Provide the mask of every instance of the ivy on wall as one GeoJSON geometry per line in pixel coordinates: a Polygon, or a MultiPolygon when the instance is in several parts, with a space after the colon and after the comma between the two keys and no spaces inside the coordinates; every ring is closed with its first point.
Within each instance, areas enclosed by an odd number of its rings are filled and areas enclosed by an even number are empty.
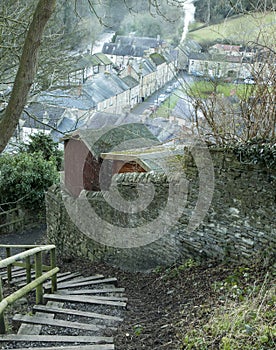
{"type": "Polygon", "coordinates": [[[273,143],[269,140],[264,140],[252,139],[244,143],[238,144],[232,148],[233,151],[237,156],[240,161],[244,163],[255,164],[259,164],[264,166],[270,169],[276,169],[276,142],[273,143]]]}

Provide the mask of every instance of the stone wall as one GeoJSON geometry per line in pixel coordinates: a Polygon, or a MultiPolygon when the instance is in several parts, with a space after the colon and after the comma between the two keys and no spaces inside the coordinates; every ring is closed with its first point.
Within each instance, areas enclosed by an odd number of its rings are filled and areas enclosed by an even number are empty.
{"type": "MultiPolygon", "coordinates": [[[[111,228],[107,225],[98,226],[91,224],[91,233],[96,226],[98,232],[94,236],[87,232],[80,231],[70,218],[64,205],[64,197],[71,199],[68,194],[57,187],[52,187],[46,195],[48,234],[49,242],[56,244],[60,253],[71,256],[83,256],[93,261],[102,259],[128,270],[148,270],[161,265],[169,265],[177,260],[189,258],[204,260],[209,259],[222,260],[226,259],[251,261],[252,258],[265,254],[273,254],[276,246],[275,205],[275,190],[276,174],[275,170],[265,169],[257,165],[245,164],[240,163],[233,154],[218,150],[212,150],[212,157],[214,168],[215,184],[212,202],[206,216],[197,229],[187,234],[187,228],[191,215],[195,208],[198,199],[199,183],[198,170],[189,154],[181,159],[188,186],[186,205],[181,208],[183,212],[180,218],[154,242],[149,244],[132,248],[117,248],[98,243],[90,237],[103,236],[111,228]]],[[[160,214],[161,218],[158,223],[160,230],[165,226],[169,219],[163,208],[169,192],[169,182],[166,176],[146,174],[119,174],[116,179],[119,184],[121,194],[128,200],[135,197],[137,183],[149,183],[153,181],[156,193],[149,208],[140,213],[126,214],[107,205],[102,193],[98,192],[84,194],[90,204],[102,219],[115,225],[114,236],[121,233],[119,227],[140,227],[146,222],[154,221],[160,214]]],[[[143,232],[146,236],[151,234],[151,232],[143,232]]],[[[83,211],[78,214],[83,217],[83,211]]]]}

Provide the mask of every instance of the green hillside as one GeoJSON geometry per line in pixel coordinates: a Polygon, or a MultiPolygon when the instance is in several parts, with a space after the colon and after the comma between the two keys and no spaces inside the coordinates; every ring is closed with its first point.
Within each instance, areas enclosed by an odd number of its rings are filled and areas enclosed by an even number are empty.
{"type": "Polygon", "coordinates": [[[201,43],[208,41],[223,40],[228,40],[232,43],[246,44],[250,41],[255,41],[270,46],[275,46],[276,20],[276,16],[275,12],[271,12],[267,13],[257,13],[225,19],[225,21],[221,23],[208,26],[203,28],[190,31],[188,37],[201,43]]]}

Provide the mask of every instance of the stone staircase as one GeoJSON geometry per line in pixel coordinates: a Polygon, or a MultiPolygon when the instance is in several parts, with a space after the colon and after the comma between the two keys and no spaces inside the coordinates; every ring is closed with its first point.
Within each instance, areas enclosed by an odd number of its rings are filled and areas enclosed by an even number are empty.
{"type": "MultiPolygon", "coordinates": [[[[57,274],[58,289],[54,295],[50,293],[51,287],[51,283],[43,283],[44,292],[43,296],[44,300],[44,305],[34,305],[32,309],[32,313],[27,315],[17,314],[13,317],[13,321],[20,324],[17,334],[10,334],[0,335],[0,348],[4,349],[31,350],[29,349],[44,350],[97,350],[110,350],[115,349],[112,336],[116,330],[119,323],[123,321],[123,316],[126,305],[127,299],[124,294],[124,288],[118,288],[116,278],[106,278],[102,275],[97,275],[88,277],[84,277],[79,273],[73,273],[67,272],[57,274]]],[[[18,268],[14,268],[12,281],[16,286],[21,287],[26,284],[26,279],[25,270],[18,268]]],[[[6,280],[6,277],[3,273],[2,281],[6,280]]]]}

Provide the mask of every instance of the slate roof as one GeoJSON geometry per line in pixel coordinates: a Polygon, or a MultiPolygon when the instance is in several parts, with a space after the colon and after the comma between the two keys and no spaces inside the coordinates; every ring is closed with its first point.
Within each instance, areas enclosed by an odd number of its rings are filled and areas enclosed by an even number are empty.
{"type": "Polygon", "coordinates": [[[146,48],[141,47],[137,46],[127,45],[122,46],[117,43],[105,43],[102,49],[102,53],[110,55],[121,56],[125,56],[142,57],[144,56],[146,48]]]}
{"type": "Polygon", "coordinates": [[[176,137],[177,135],[182,133],[182,131],[181,127],[176,124],[171,123],[168,119],[163,118],[159,117],[160,118],[147,118],[144,122],[144,123],[152,133],[154,135],[158,138],[159,141],[163,143],[168,142],[176,137]]]}
{"type": "Polygon", "coordinates": [[[29,104],[29,106],[23,112],[21,116],[21,120],[24,120],[24,127],[31,128],[38,128],[48,130],[52,129],[48,126],[42,124],[43,120],[48,122],[46,123],[55,128],[57,126],[58,122],[63,115],[65,111],[65,109],[61,107],[53,106],[49,106],[42,103],[33,102],[29,104]],[[30,117],[34,115],[34,118],[30,117]]]}
{"type": "Polygon", "coordinates": [[[165,52],[164,51],[163,56],[167,62],[171,62],[176,60],[177,59],[179,54],[179,50],[175,49],[172,49],[167,52],[165,52]]]}
{"type": "Polygon", "coordinates": [[[201,52],[202,48],[198,43],[192,40],[188,39],[185,40],[185,41],[178,46],[179,53],[180,55],[183,54],[188,57],[189,55],[193,53],[197,53],[201,52]]]}
{"type": "Polygon", "coordinates": [[[130,87],[128,88],[132,88],[139,85],[139,82],[131,76],[129,75],[121,79],[130,87]]]}
{"type": "Polygon", "coordinates": [[[99,129],[103,127],[110,126],[115,126],[125,124],[133,123],[137,123],[141,122],[141,118],[137,115],[129,113],[127,114],[118,114],[102,112],[95,112],[89,119],[89,121],[84,125],[83,125],[82,129],[99,129]]]}
{"type": "Polygon", "coordinates": [[[72,88],[67,90],[59,89],[48,91],[43,92],[35,97],[36,102],[42,102],[49,105],[58,106],[63,108],[67,108],[83,110],[87,110],[94,109],[96,106],[95,102],[88,96],[82,93],[82,88],[72,88]]]}
{"type": "Polygon", "coordinates": [[[148,75],[149,74],[155,71],[156,71],[156,69],[154,65],[149,59],[145,58],[144,58],[139,61],[138,60],[134,60],[133,65],[132,63],[132,67],[136,72],[138,74],[142,74],[142,76],[148,75]]]}
{"type": "Polygon", "coordinates": [[[142,168],[149,172],[151,171],[160,173],[164,173],[169,166],[170,170],[179,166],[176,156],[183,155],[183,145],[177,146],[155,145],[147,147],[117,151],[113,151],[106,153],[102,153],[101,156],[104,159],[117,160],[121,160],[125,162],[135,162],[139,164],[142,168]]]}
{"type": "Polygon", "coordinates": [[[82,89],[82,94],[86,96],[86,98],[91,99],[96,104],[119,94],[129,89],[128,85],[120,78],[116,74],[106,73],[100,73],[92,77],[92,79],[88,80],[83,84],[82,89]]]}
{"type": "Polygon", "coordinates": [[[84,69],[90,67],[106,65],[110,65],[113,63],[112,62],[107,56],[102,53],[93,54],[93,55],[87,53],[76,57],[75,60],[74,64],[72,64],[72,69],[71,67],[70,72],[74,72],[78,70],[84,69]]]}
{"type": "Polygon", "coordinates": [[[193,52],[189,54],[189,59],[200,60],[206,60],[210,59],[211,56],[209,54],[205,53],[204,53],[193,52]]]}
{"type": "Polygon", "coordinates": [[[102,53],[110,55],[123,56],[143,57],[146,51],[150,49],[155,49],[163,45],[165,42],[157,38],[143,37],[117,36],[115,42],[116,43],[104,43],[102,50],[102,53]]]}
{"type": "MultiPolygon", "coordinates": [[[[83,110],[87,110],[95,109],[98,103],[108,99],[129,89],[127,82],[130,83],[130,80],[126,82],[115,74],[107,72],[105,73],[100,73],[95,75],[90,79],[85,82],[82,86],[68,89],[58,89],[41,93],[35,97],[35,101],[44,103],[49,105],[58,106],[62,108],[67,108],[83,110]]],[[[133,85],[134,81],[132,81],[133,85]]]]}
{"type": "Polygon", "coordinates": [[[71,72],[81,69],[85,69],[86,67],[90,67],[99,65],[100,63],[98,59],[93,55],[87,54],[83,54],[85,55],[79,56],[76,59],[76,61],[71,70],[71,72]]]}
{"type": "Polygon", "coordinates": [[[200,52],[202,49],[201,45],[197,42],[193,40],[189,39],[186,39],[184,43],[184,48],[185,46],[188,50],[190,52],[194,51],[195,52],[200,52]]]}
{"type": "Polygon", "coordinates": [[[101,53],[96,53],[92,56],[95,56],[99,61],[105,65],[111,65],[112,63],[112,62],[105,54],[101,53]]]}
{"type": "Polygon", "coordinates": [[[192,53],[189,55],[189,59],[200,60],[209,61],[224,62],[228,62],[239,63],[244,62],[249,59],[245,59],[240,56],[233,56],[222,54],[217,54],[199,53],[192,53]]]}
{"type": "Polygon", "coordinates": [[[60,131],[54,130],[52,130],[50,134],[55,142],[59,142],[60,140],[64,135],[74,131],[78,128],[80,128],[84,123],[84,119],[80,119],[70,118],[69,114],[67,117],[66,115],[58,122],[57,129],[60,131]]]}
{"type": "Polygon", "coordinates": [[[157,138],[149,131],[147,127],[140,123],[131,123],[129,124],[124,124],[115,126],[108,125],[98,129],[80,129],[75,132],[64,139],[74,138],[83,140],[82,141],[86,144],[88,148],[95,157],[99,157],[101,153],[106,153],[115,150],[121,151],[126,150],[133,148],[141,147],[146,144],[151,145],[155,145],[160,144],[157,138]]]}
{"type": "Polygon", "coordinates": [[[162,143],[167,142],[175,138],[177,134],[181,133],[182,131],[181,127],[176,124],[171,123],[168,119],[162,118],[148,118],[142,121],[141,117],[135,114],[130,113],[122,115],[115,114],[111,113],[101,112],[95,112],[93,116],[89,120],[86,124],[82,126],[82,129],[99,129],[103,127],[110,126],[114,126],[132,123],[143,123],[152,134],[162,143]]]}
{"type": "Polygon", "coordinates": [[[115,42],[116,43],[126,46],[127,45],[133,45],[143,47],[146,49],[152,48],[156,48],[160,46],[165,43],[165,42],[157,38],[149,37],[144,37],[126,36],[117,36],[115,42]]]}

